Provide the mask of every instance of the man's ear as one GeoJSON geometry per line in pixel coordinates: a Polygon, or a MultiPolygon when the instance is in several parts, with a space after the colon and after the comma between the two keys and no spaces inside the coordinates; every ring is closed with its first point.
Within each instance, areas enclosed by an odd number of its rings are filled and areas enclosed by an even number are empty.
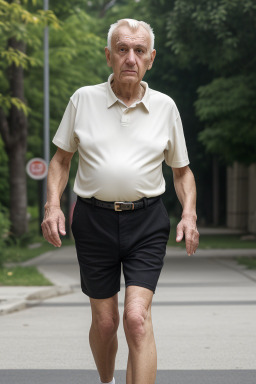
{"type": "Polygon", "coordinates": [[[112,67],[111,62],[110,56],[111,54],[108,48],[106,46],[105,48],[105,52],[107,63],[108,66],[111,67],[112,67]]]}
{"type": "Polygon", "coordinates": [[[147,69],[150,70],[152,67],[156,54],[156,50],[154,48],[151,53],[150,63],[149,64],[147,69]]]}

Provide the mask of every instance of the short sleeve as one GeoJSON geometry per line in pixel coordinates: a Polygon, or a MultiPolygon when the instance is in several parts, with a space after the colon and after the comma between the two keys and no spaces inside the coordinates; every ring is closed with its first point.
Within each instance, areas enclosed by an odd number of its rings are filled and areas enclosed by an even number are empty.
{"type": "Polygon", "coordinates": [[[71,99],[70,99],[63,116],[61,122],[55,135],[52,141],[55,145],[68,152],[74,152],[77,150],[78,146],[78,141],[75,135],[74,126],[75,128],[76,109],[71,99]]]}
{"type": "Polygon", "coordinates": [[[174,107],[174,112],[171,125],[170,125],[168,135],[169,136],[167,149],[164,152],[165,161],[168,166],[175,168],[180,168],[185,166],[189,164],[188,154],[184,135],[182,123],[176,104],[174,107]]]}

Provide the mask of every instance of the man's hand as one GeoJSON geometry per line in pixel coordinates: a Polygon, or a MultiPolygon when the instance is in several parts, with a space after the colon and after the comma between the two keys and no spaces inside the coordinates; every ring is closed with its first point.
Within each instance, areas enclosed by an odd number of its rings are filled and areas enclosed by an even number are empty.
{"type": "Polygon", "coordinates": [[[177,226],[177,231],[176,242],[181,242],[185,234],[186,251],[189,256],[195,253],[197,248],[199,244],[199,233],[196,226],[196,219],[192,216],[184,216],[177,226]]]}
{"type": "Polygon", "coordinates": [[[65,228],[65,218],[63,213],[59,206],[47,206],[46,204],[45,209],[45,214],[44,219],[41,225],[43,233],[44,238],[50,243],[54,245],[56,247],[60,247],[62,243],[59,236],[59,232],[62,235],[66,235],[65,228]]]}

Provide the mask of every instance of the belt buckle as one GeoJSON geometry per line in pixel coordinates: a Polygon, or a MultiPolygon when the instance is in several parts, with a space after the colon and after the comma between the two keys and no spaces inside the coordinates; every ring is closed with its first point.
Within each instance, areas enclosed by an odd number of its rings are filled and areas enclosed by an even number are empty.
{"type": "Polygon", "coordinates": [[[114,207],[115,211],[132,210],[134,210],[134,203],[130,202],[114,202],[114,207]]]}

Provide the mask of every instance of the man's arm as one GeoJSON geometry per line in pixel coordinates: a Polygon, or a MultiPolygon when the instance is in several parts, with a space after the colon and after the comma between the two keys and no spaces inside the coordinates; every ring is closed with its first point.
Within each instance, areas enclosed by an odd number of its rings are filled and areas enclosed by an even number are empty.
{"type": "Polygon", "coordinates": [[[49,168],[47,182],[47,201],[45,205],[45,214],[44,219],[41,225],[43,233],[44,238],[50,243],[57,247],[61,247],[61,242],[59,234],[64,235],[66,234],[65,229],[65,218],[63,213],[60,207],[60,200],[63,192],[67,184],[70,169],[71,161],[74,153],[67,152],[59,148],[58,148],[50,163],[49,168]]]}
{"type": "Polygon", "coordinates": [[[180,168],[172,168],[174,181],[174,185],[177,196],[182,206],[183,210],[182,214],[182,218],[177,227],[177,232],[176,241],[180,242],[185,234],[186,249],[188,256],[194,254],[199,244],[199,234],[196,225],[197,216],[196,213],[196,188],[194,176],[192,172],[188,166],[180,168]]]}

